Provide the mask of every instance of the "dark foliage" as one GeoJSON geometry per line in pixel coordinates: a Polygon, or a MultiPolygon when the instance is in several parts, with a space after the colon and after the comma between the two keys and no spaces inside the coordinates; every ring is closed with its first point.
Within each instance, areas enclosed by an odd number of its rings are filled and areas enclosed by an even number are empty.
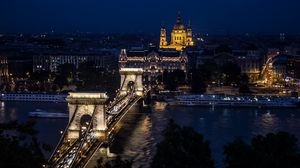
{"type": "Polygon", "coordinates": [[[118,155],[115,159],[107,161],[103,161],[105,160],[103,158],[99,158],[97,161],[97,163],[95,167],[96,168],[131,168],[132,166],[133,161],[131,160],[125,160],[123,159],[119,156],[118,155]]]}
{"type": "Polygon", "coordinates": [[[173,121],[170,121],[167,127],[164,131],[164,140],[157,145],[157,149],[156,154],[152,160],[151,167],[156,168],[210,168],[214,167],[214,162],[211,157],[211,153],[208,141],[204,140],[203,136],[195,131],[191,128],[186,127],[182,128],[174,123],[173,121]]]}
{"type": "Polygon", "coordinates": [[[264,136],[259,135],[253,138],[250,145],[246,143],[241,139],[237,139],[233,142],[228,144],[224,146],[225,162],[225,167],[228,168],[289,168],[300,168],[300,157],[298,151],[296,138],[294,136],[284,132],[280,132],[276,134],[271,133],[264,136]]]}
{"type": "Polygon", "coordinates": [[[240,78],[239,87],[239,92],[242,93],[251,93],[250,89],[249,88],[249,78],[247,74],[242,74],[240,78]]]}
{"type": "Polygon", "coordinates": [[[186,79],[185,72],[183,70],[177,69],[172,72],[170,72],[164,71],[163,74],[163,84],[165,85],[165,89],[173,91],[177,90],[178,85],[180,85],[184,84],[186,80],[185,77],[186,79]]]}
{"type": "Polygon", "coordinates": [[[210,78],[211,74],[207,69],[203,67],[203,68],[192,70],[191,75],[191,84],[192,92],[195,93],[205,93],[207,88],[207,86],[206,81],[210,78]]]}
{"type": "Polygon", "coordinates": [[[225,64],[222,67],[223,76],[223,80],[225,85],[229,85],[235,83],[236,85],[239,81],[241,72],[241,69],[238,64],[230,62],[225,64]]]}
{"type": "Polygon", "coordinates": [[[0,124],[0,167],[7,168],[5,167],[18,168],[37,168],[42,167],[46,162],[43,155],[41,147],[42,146],[49,151],[52,149],[48,146],[44,144],[40,144],[37,140],[36,136],[37,132],[33,127],[35,122],[29,122],[22,124],[15,122],[4,124],[0,124]]]}
{"type": "Polygon", "coordinates": [[[113,94],[119,88],[120,82],[120,74],[115,71],[108,71],[107,69],[101,68],[95,68],[95,66],[90,62],[80,63],[78,70],[78,75],[79,79],[82,83],[79,87],[78,85],[79,90],[84,91],[88,91],[92,90],[96,91],[105,91],[109,93],[107,94],[113,94]]]}

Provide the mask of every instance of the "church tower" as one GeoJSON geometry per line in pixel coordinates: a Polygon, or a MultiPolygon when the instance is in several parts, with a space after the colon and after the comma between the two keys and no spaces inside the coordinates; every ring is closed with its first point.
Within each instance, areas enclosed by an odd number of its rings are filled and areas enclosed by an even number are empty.
{"type": "Polygon", "coordinates": [[[168,43],[166,35],[166,30],[163,26],[161,27],[160,36],[160,48],[163,48],[174,49],[177,51],[181,51],[188,46],[194,46],[194,43],[192,37],[192,29],[190,23],[186,29],[182,21],[180,13],[178,13],[177,19],[175,24],[171,33],[171,38],[169,43],[168,43]]]}
{"type": "Polygon", "coordinates": [[[194,44],[192,36],[192,28],[190,22],[189,23],[189,24],[187,28],[187,42],[186,40],[187,46],[194,46],[194,44]]]}
{"type": "Polygon", "coordinates": [[[173,28],[173,30],[171,34],[171,44],[169,45],[178,46],[174,48],[176,48],[176,50],[180,50],[185,46],[186,38],[186,32],[185,27],[182,22],[181,17],[181,16],[182,15],[178,14],[176,23],[173,28]]]}
{"type": "Polygon", "coordinates": [[[128,59],[126,52],[126,49],[122,49],[120,54],[119,57],[119,64],[120,62],[119,67],[121,68],[125,67],[128,59]]]}
{"type": "Polygon", "coordinates": [[[162,46],[167,46],[167,42],[166,31],[165,27],[163,25],[161,26],[160,37],[160,48],[164,47],[162,46]]]}

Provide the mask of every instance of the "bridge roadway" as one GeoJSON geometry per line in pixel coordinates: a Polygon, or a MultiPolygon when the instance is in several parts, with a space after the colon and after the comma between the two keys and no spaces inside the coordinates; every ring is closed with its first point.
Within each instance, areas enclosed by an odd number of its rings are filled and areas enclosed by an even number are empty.
{"type": "Polygon", "coordinates": [[[267,59],[264,64],[261,71],[261,75],[262,79],[264,79],[271,80],[267,78],[270,78],[267,73],[269,72],[267,71],[272,71],[272,67],[271,67],[272,65],[271,64],[273,60],[277,55],[278,57],[278,53],[271,53],[273,54],[269,54],[267,57],[267,59]]]}
{"type": "MultiPolygon", "coordinates": [[[[49,163],[49,167],[58,168],[81,167],[85,167],[88,162],[92,157],[97,150],[104,145],[108,143],[103,140],[95,139],[93,135],[92,128],[92,122],[90,122],[87,128],[82,128],[82,133],[80,138],[71,142],[70,140],[66,140],[66,129],[53,155],[50,159],[49,163]]],[[[141,99],[141,97],[136,95],[132,92],[131,92],[126,95],[117,99],[110,108],[106,109],[107,117],[106,122],[107,120],[107,126],[106,135],[108,138],[108,142],[114,135],[114,129],[118,122],[120,122],[124,116],[125,116],[129,109],[141,99]]]]}

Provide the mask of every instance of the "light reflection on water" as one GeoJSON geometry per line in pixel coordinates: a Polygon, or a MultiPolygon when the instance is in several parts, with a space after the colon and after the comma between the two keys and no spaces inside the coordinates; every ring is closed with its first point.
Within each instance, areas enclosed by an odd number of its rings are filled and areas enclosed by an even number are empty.
{"type": "Polygon", "coordinates": [[[143,167],[149,163],[154,153],[156,143],[158,143],[161,138],[160,134],[164,128],[169,118],[173,118],[180,126],[191,126],[197,131],[203,134],[206,139],[209,140],[213,155],[216,161],[216,167],[223,167],[223,146],[227,143],[232,141],[237,137],[241,137],[248,142],[255,135],[262,134],[266,134],[271,132],[286,131],[296,135],[296,136],[300,141],[300,113],[300,109],[259,109],[251,108],[253,109],[245,108],[235,109],[213,108],[215,109],[199,107],[168,107],[164,109],[156,108],[157,104],[155,104],[151,114],[147,115],[146,119],[139,125],[137,127],[141,128],[140,131],[136,131],[130,139],[132,139],[126,145],[124,154],[127,155],[128,151],[132,152],[137,155],[135,161],[139,161],[134,167],[144,166],[143,167]],[[148,125],[149,129],[141,129],[148,125]],[[143,153],[150,153],[150,155],[146,155],[143,153]],[[139,142],[145,140],[148,142],[139,142]]]}
{"type": "MultiPolygon", "coordinates": [[[[170,117],[181,126],[191,126],[197,131],[203,134],[206,139],[210,141],[210,146],[213,152],[213,155],[217,163],[216,167],[222,167],[222,154],[224,144],[231,141],[236,137],[241,137],[250,142],[251,137],[258,134],[265,134],[271,132],[286,131],[296,135],[300,142],[300,109],[256,109],[242,108],[238,109],[191,107],[167,107],[166,104],[157,102],[152,108],[152,112],[148,113],[133,112],[128,114],[124,119],[123,127],[126,128],[119,133],[120,139],[116,142],[116,146],[122,145],[122,156],[134,158],[135,167],[146,167],[150,164],[151,158],[155,152],[155,145],[162,139],[161,134],[170,117]]],[[[13,103],[0,103],[0,122],[5,122],[9,120],[16,119],[23,121],[28,120],[28,112],[38,109],[46,110],[52,112],[63,112],[67,111],[67,104],[43,103],[21,103],[15,102],[13,103]]],[[[60,119],[38,119],[36,128],[40,131],[39,138],[42,141],[55,146],[59,139],[59,131],[64,129],[68,120],[60,119]]]]}
{"type": "MultiPolygon", "coordinates": [[[[20,122],[24,122],[31,119],[27,116],[29,112],[36,111],[36,109],[41,109],[45,111],[52,112],[67,112],[67,104],[61,103],[55,103],[35,102],[1,102],[0,105],[1,105],[0,110],[0,123],[2,123],[10,121],[17,120],[20,122]]],[[[36,123],[35,127],[38,131],[38,138],[41,142],[46,143],[50,145],[54,148],[60,137],[60,130],[64,130],[65,127],[67,123],[67,119],[60,119],[38,118],[40,119],[35,119],[36,123]]],[[[46,153],[46,156],[49,156],[49,153],[46,153]]]]}

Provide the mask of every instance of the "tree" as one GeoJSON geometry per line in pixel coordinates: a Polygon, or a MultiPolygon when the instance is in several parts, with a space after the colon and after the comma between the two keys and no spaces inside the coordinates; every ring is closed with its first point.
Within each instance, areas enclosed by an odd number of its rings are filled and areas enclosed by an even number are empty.
{"type": "Polygon", "coordinates": [[[228,168],[272,168],[293,168],[300,167],[300,155],[298,152],[297,144],[297,140],[294,135],[290,135],[289,133],[284,132],[280,132],[276,134],[271,133],[264,136],[259,135],[253,138],[250,145],[245,143],[242,139],[238,138],[233,142],[228,144],[224,146],[225,162],[225,167],[228,168]]]}
{"type": "Polygon", "coordinates": [[[66,86],[68,84],[68,80],[67,80],[66,76],[62,75],[58,75],[55,77],[54,84],[58,85],[61,90],[65,84],[66,86]]]}
{"type": "Polygon", "coordinates": [[[203,71],[199,69],[195,69],[197,70],[192,70],[191,75],[192,73],[191,82],[192,92],[197,93],[205,93],[207,88],[207,84],[206,83],[209,77],[206,75],[208,75],[207,72],[203,71]]]}
{"type": "Polygon", "coordinates": [[[163,73],[163,84],[165,85],[165,89],[169,90],[174,91],[177,89],[178,85],[180,85],[181,83],[181,85],[186,83],[186,75],[184,71],[180,69],[177,69],[172,72],[168,72],[166,69],[163,73]]]}
{"type": "Polygon", "coordinates": [[[186,80],[186,75],[184,71],[180,69],[177,69],[172,72],[174,77],[175,77],[175,79],[178,83],[179,84],[185,84],[186,80]]]}
{"type": "Polygon", "coordinates": [[[238,64],[232,62],[228,62],[230,63],[227,63],[222,66],[223,78],[225,85],[230,85],[234,83],[237,84],[239,81],[240,76],[241,72],[241,69],[238,64]]]}
{"type": "Polygon", "coordinates": [[[84,62],[79,65],[78,72],[78,76],[80,81],[82,82],[80,87],[78,87],[82,90],[94,90],[107,91],[109,95],[115,93],[115,91],[119,88],[120,80],[120,75],[115,70],[109,71],[107,69],[103,68],[96,68],[92,62],[84,62]]]}
{"type": "Polygon", "coordinates": [[[177,89],[178,85],[178,81],[174,73],[170,72],[169,72],[165,70],[163,73],[163,83],[165,87],[165,89],[169,90],[174,91],[177,89]]]}
{"type": "Polygon", "coordinates": [[[181,167],[190,168],[210,168],[214,167],[214,162],[211,157],[211,153],[208,141],[204,140],[203,136],[192,129],[193,128],[183,127],[183,128],[177,125],[171,120],[168,124],[166,128],[163,133],[164,138],[157,146],[157,150],[150,167],[157,168],[183,168],[181,167]]]}
{"type": "Polygon", "coordinates": [[[60,74],[63,75],[67,76],[68,77],[73,77],[73,76],[76,72],[76,68],[73,64],[67,63],[64,64],[60,65],[59,64],[58,69],[60,74]]]}
{"type": "Polygon", "coordinates": [[[133,161],[131,160],[125,160],[123,159],[119,156],[117,156],[117,157],[113,159],[108,161],[104,161],[104,159],[102,157],[97,160],[95,168],[130,168],[132,167],[133,161]]]}
{"type": "Polygon", "coordinates": [[[48,145],[42,144],[38,142],[36,137],[37,131],[33,127],[35,123],[33,122],[29,122],[21,124],[17,122],[12,122],[4,124],[0,124],[0,167],[28,168],[35,168],[42,167],[43,164],[46,164],[46,161],[42,152],[42,146],[45,151],[46,147],[48,152],[52,149],[48,145]]]}
{"type": "Polygon", "coordinates": [[[42,71],[33,72],[31,76],[30,75],[31,80],[35,80],[40,82],[41,83],[46,82],[48,80],[50,72],[48,71],[40,70],[42,71]]]}
{"type": "Polygon", "coordinates": [[[240,78],[239,87],[239,92],[242,93],[249,93],[251,92],[249,88],[249,78],[247,74],[242,74],[240,78]]]}

